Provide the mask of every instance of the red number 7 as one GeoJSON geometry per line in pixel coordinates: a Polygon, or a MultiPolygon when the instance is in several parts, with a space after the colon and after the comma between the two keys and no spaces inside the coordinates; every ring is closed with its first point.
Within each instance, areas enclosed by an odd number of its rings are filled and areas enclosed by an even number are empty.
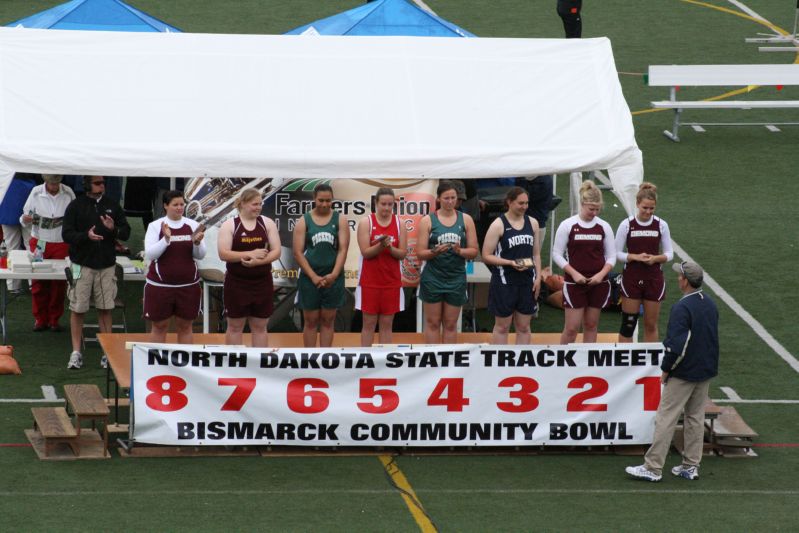
{"type": "Polygon", "coordinates": [[[230,396],[221,408],[222,411],[240,411],[250,396],[256,385],[256,378],[218,378],[218,386],[231,386],[235,387],[230,396]]]}

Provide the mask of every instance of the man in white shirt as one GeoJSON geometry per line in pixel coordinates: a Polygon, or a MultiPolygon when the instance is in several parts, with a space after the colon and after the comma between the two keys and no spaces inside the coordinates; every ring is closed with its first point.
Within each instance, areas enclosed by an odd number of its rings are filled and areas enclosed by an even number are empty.
{"type": "MultiPolygon", "coordinates": [[[[35,254],[38,247],[41,251],[42,259],[64,259],[68,256],[69,245],[63,241],[62,232],[63,217],[67,207],[75,198],[73,191],[65,185],[61,184],[62,175],[43,175],[44,183],[33,188],[24,206],[20,222],[24,227],[31,227],[30,251],[35,254]]],[[[31,286],[33,315],[35,319],[33,331],[38,332],[48,329],[55,332],[61,331],[59,320],[64,310],[64,298],[66,290],[66,281],[33,280],[31,286]]]]}

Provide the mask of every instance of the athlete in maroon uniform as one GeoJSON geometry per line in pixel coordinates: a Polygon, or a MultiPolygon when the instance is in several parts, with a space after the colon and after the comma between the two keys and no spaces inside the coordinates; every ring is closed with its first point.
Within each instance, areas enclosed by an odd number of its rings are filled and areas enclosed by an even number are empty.
{"type": "Polygon", "coordinates": [[[557,229],[553,251],[553,258],[557,265],[565,271],[565,281],[563,291],[565,315],[564,329],[561,336],[561,344],[573,343],[581,326],[583,331],[583,342],[595,342],[601,309],[607,303],[610,293],[610,286],[607,276],[616,261],[616,253],[612,230],[606,222],[598,217],[602,204],[602,194],[593,182],[585,181],[580,188],[580,210],[578,214],[563,221],[557,229]]]}
{"type": "Polygon", "coordinates": [[[244,325],[249,321],[253,347],[267,347],[267,323],[273,309],[273,286],[271,270],[271,263],[280,257],[281,245],[277,228],[273,220],[260,215],[262,207],[262,197],[259,191],[252,189],[245,189],[236,200],[235,204],[240,216],[225,221],[220,228],[217,241],[219,257],[228,264],[224,284],[224,304],[227,323],[226,344],[241,345],[244,325]]]}
{"type": "Polygon", "coordinates": [[[360,219],[357,231],[358,244],[362,255],[359,271],[359,282],[356,292],[356,308],[363,312],[363,323],[361,335],[361,346],[372,346],[375,329],[379,322],[379,340],[381,344],[392,343],[393,316],[404,308],[400,264],[407,252],[407,231],[393,212],[395,197],[393,190],[389,188],[379,188],[375,196],[376,212],[360,219]]]}
{"type": "Polygon", "coordinates": [[[619,342],[631,342],[636,326],[640,308],[643,304],[644,316],[644,342],[658,342],[658,321],[661,303],[665,294],[665,284],[660,264],[672,260],[673,254],[669,228],[666,222],[654,215],[657,201],[657,190],[654,184],[645,182],[640,185],[637,197],[637,216],[623,220],[616,233],[617,259],[625,264],[622,276],[622,323],[619,335],[619,342]]]}
{"type": "Polygon", "coordinates": [[[170,318],[175,317],[178,342],[182,344],[193,344],[192,324],[200,312],[201,296],[198,271],[195,260],[204,258],[206,251],[203,241],[204,231],[196,221],[183,217],[185,202],[181,191],[167,191],[163,197],[166,216],[149,223],[145,237],[145,258],[151,261],[144,288],[143,309],[144,318],[153,321],[149,340],[153,342],[165,342],[170,318]]]}

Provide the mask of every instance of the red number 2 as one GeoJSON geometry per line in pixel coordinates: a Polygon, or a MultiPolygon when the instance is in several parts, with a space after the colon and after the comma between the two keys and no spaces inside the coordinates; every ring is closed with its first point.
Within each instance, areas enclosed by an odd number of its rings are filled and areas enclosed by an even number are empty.
{"type": "Polygon", "coordinates": [[[592,404],[585,403],[588,400],[601,397],[608,391],[608,385],[607,381],[598,377],[586,376],[572,379],[567,386],[571,388],[581,389],[588,385],[588,389],[582,392],[576,394],[570,398],[567,404],[567,411],[572,412],[599,411],[607,411],[607,404],[602,403],[592,404]]]}

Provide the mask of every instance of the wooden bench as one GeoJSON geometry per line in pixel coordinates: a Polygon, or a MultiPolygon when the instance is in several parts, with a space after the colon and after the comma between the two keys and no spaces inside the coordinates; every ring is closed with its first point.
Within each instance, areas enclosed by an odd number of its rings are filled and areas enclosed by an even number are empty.
{"type": "Polygon", "coordinates": [[[92,423],[92,429],[96,429],[96,422],[100,420],[103,424],[103,454],[108,455],[108,419],[110,412],[105,400],[102,396],[99,389],[96,385],[78,384],[69,384],[64,386],[64,391],[67,404],[75,416],[75,428],[79,439],[84,420],[92,423]]]}
{"type": "Polygon", "coordinates": [[[649,87],[665,86],[670,87],[670,100],[652,102],[653,107],[659,109],[674,109],[673,129],[662,132],[672,141],[679,142],[679,131],[681,114],[684,109],[778,109],[799,108],[799,100],[741,100],[689,101],[677,99],[677,88],[685,86],[723,87],[728,86],[784,86],[799,85],[799,64],[765,64],[763,65],[650,65],[647,79],[649,87]]]}
{"type": "Polygon", "coordinates": [[[34,419],[34,430],[39,432],[44,441],[44,455],[49,457],[49,451],[51,446],[57,443],[64,443],[68,444],[76,456],[80,456],[80,443],[78,439],[78,433],[64,407],[40,407],[31,409],[34,419]]]}

